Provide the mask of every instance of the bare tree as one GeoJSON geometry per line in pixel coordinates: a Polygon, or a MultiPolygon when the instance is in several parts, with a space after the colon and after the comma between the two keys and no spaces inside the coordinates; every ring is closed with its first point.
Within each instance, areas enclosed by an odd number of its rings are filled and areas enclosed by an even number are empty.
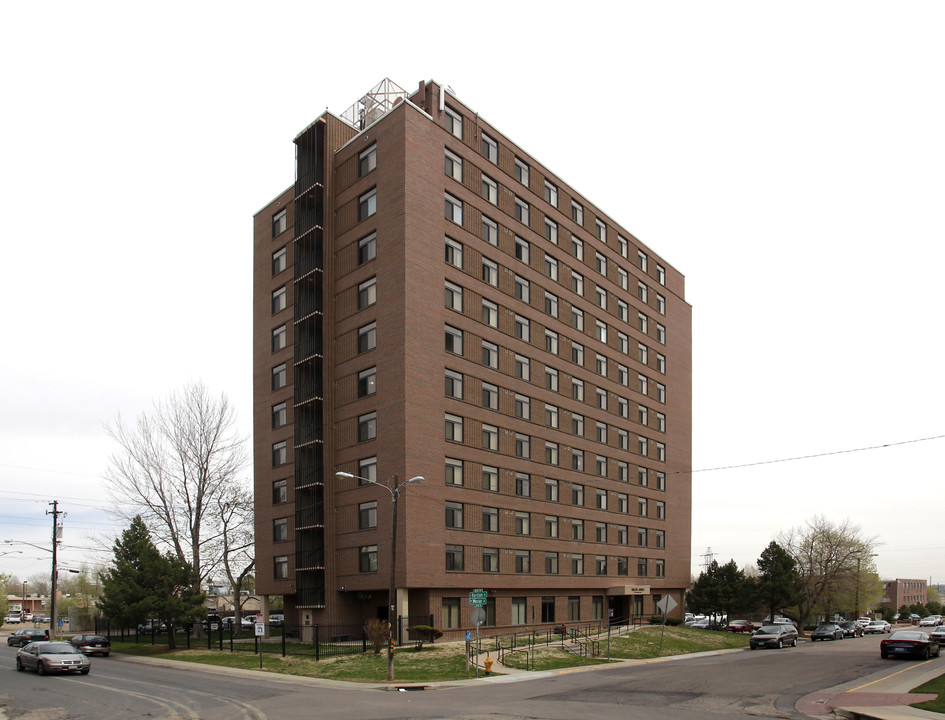
{"type": "Polygon", "coordinates": [[[222,561],[227,525],[218,513],[219,503],[243,497],[247,494],[241,474],[247,463],[246,440],[237,434],[235,411],[224,394],[214,398],[203,383],[197,382],[171,393],[165,401],[155,402],[153,411],[142,413],[131,426],[119,416],[105,429],[120,447],[112,456],[105,477],[108,489],[115,501],[115,515],[127,520],[140,516],[158,544],[170,548],[179,559],[190,563],[199,579],[204,580],[222,561]]]}
{"type": "Polygon", "coordinates": [[[874,570],[872,561],[875,539],[862,537],[860,528],[845,520],[841,524],[834,523],[821,516],[817,516],[808,521],[804,527],[793,528],[778,535],[777,541],[795,560],[802,585],[802,591],[797,607],[799,624],[802,629],[814,613],[819,611],[827,614],[836,608],[834,604],[840,596],[853,595],[858,587],[866,585],[863,574],[874,570]]]}
{"type": "Polygon", "coordinates": [[[232,498],[220,497],[215,502],[215,518],[221,533],[215,546],[215,555],[220,558],[220,564],[228,579],[233,592],[233,602],[237,617],[242,617],[242,609],[244,602],[242,592],[247,579],[253,571],[255,562],[254,555],[253,504],[251,497],[232,498]]]}

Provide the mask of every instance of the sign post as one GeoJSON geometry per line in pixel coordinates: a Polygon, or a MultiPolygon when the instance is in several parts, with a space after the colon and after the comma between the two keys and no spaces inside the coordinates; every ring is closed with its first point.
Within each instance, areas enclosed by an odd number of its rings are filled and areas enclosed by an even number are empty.
{"type": "MultiPolygon", "coordinates": [[[[481,650],[480,644],[479,627],[485,622],[486,614],[483,608],[486,604],[488,594],[486,590],[482,589],[475,589],[469,593],[469,603],[475,607],[471,614],[471,620],[476,626],[476,646],[477,660],[481,650]]],[[[478,679],[478,661],[476,664],[476,676],[478,679]]]]}
{"type": "Polygon", "coordinates": [[[257,622],[254,626],[256,642],[259,655],[259,667],[261,671],[263,666],[262,656],[263,652],[261,639],[265,636],[265,623],[257,622]]]}
{"type": "Polygon", "coordinates": [[[663,637],[665,633],[666,620],[666,616],[668,612],[675,608],[677,604],[671,595],[667,595],[657,603],[657,607],[663,612],[663,619],[661,633],[661,638],[659,652],[660,656],[662,653],[663,641],[663,637]]]}

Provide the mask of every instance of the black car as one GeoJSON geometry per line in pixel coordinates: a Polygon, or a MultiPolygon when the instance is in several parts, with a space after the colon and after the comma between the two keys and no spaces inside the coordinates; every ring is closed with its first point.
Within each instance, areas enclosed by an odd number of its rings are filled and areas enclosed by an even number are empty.
{"type": "Polygon", "coordinates": [[[105,636],[94,634],[80,634],[71,638],[69,641],[71,645],[84,654],[89,655],[101,654],[105,657],[109,657],[111,646],[110,642],[105,636]]]}
{"type": "Polygon", "coordinates": [[[888,638],[882,640],[880,646],[881,657],[885,659],[894,656],[912,656],[927,660],[931,657],[940,657],[940,646],[938,642],[930,637],[928,633],[921,631],[905,630],[895,632],[888,638]]]}
{"type": "Polygon", "coordinates": [[[753,650],[761,647],[780,648],[787,646],[797,647],[798,632],[793,625],[785,624],[779,624],[777,625],[764,625],[751,636],[749,647],[753,650]]]}
{"type": "Polygon", "coordinates": [[[811,641],[830,639],[831,640],[839,640],[843,639],[845,635],[844,631],[839,625],[831,623],[820,624],[816,629],[812,631],[810,637],[811,641]]]}
{"type": "Polygon", "coordinates": [[[7,641],[8,646],[22,647],[32,642],[39,641],[49,640],[49,634],[48,630],[37,628],[23,628],[8,636],[7,641]]]}
{"type": "Polygon", "coordinates": [[[863,636],[863,627],[854,621],[847,621],[840,624],[840,626],[844,633],[844,637],[852,637],[854,638],[863,636]]]}

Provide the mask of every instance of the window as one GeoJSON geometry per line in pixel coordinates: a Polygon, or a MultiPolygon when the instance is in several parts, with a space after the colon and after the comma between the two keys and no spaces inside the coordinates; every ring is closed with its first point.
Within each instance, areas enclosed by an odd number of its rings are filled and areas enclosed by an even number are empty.
{"type": "MultiPolygon", "coordinates": [[[[558,278],[558,263],[556,259],[545,253],[544,262],[544,269],[546,276],[556,282],[558,278]]],[[[546,293],[547,298],[548,293],[546,293]]]]}
{"type": "Polygon", "coordinates": [[[608,343],[607,342],[607,327],[606,323],[598,319],[595,323],[595,332],[597,340],[604,344],[608,343]]]}
{"type": "Polygon", "coordinates": [[[596,575],[602,576],[607,574],[607,560],[606,556],[597,555],[595,559],[595,567],[596,575]]]}
{"type": "Polygon", "coordinates": [[[638,438],[638,453],[645,457],[647,456],[648,446],[648,439],[642,436],[638,438]]]}
{"type": "Polygon", "coordinates": [[[272,292],[272,313],[275,314],[285,309],[287,305],[287,296],[286,287],[282,286],[272,292]]]}
{"type": "Polygon", "coordinates": [[[463,133],[463,122],[462,117],[460,114],[448,107],[445,107],[444,112],[444,123],[445,129],[457,138],[462,139],[463,133]]]}
{"type": "Polygon", "coordinates": [[[661,462],[665,462],[666,458],[666,449],[665,444],[661,442],[656,442],[657,454],[657,460],[661,462]]]}
{"type": "MultiPolygon", "coordinates": [[[[557,552],[545,552],[545,574],[558,574],[558,560],[559,560],[557,552]]],[[[551,613],[551,619],[546,621],[544,618],[546,617],[546,599],[543,599],[542,606],[542,622],[549,622],[553,621],[553,598],[548,598],[551,602],[549,606],[551,613]]]]}
{"type": "Polygon", "coordinates": [[[445,504],[445,524],[446,528],[463,529],[463,503],[447,501],[445,504]]]}
{"type": "Polygon", "coordinates": [[[645,272],[647,271],[648,259],[646,254],[642,251],[638,250],[638,267],[645,272]]]}
{"type": "Polygon", "coordinates": [[[486,367],[497,368],[498,356],[498,347],[494,344],[484,340],[482,342],[482,362],[486,367]]]}
{"type": "Polygon", "coordinates": [[[490,409],[497,410],[498,408],[498,387],[489,383],[483,382],[482,385],[482,406],[490,409]]]}
{"type": "Polygon", "coordinates": [[[482,280],[493,287],[497,287],[498,283],[498,265],[492,261],[482,257],[482,280]]]}
{"type": "Polygon", "coordinates": [[[558,516],[545,516],[545,538],[558,538],[558,516]]]}
{"type": "Polygon", "coordinates": [[[529,358],[516,354],[515,357],[515,376],[520,379],[527,381],[530,381],[530,362],[529,358]]]}
{"type": "Polygon", "coordinates": [[[498,450],[498,428],[492,425],[484,424],[482,426],[482,447],[485,449],[494,451],[498,450]]]}
{"type": "Polygon", "coordinates": [[[584,245],[582,240],[576,236],[572,236],[572,254],[577,260],[584,261],[584,245]]]}
{"type": "Polygon", "coordinates": [[[572,291],[578,295],[582,297],[584,292],[584,280],[583,276],[579,273],[572,271],[572,291]]]}
{"type": "Polygon", "coordinates": [[[597,272],[603,276],[606,277],[607,262],[605,256],[598,252],[595,252],[595,264],[597,272]]]}
{"type": "Polygon", "coordinates": [[[655,575],[658,577],[665,577],[665,560],[659,559],[655,561],[655,575]]]}
{"type": "Polygon", "coordinates": [[[637,575],[641,577],[647,577],[647,558],[638,558],[638,562],[637,575]]]}
{"type": "Polygon", "coordinates": [[[496,141],[484,133],[481,134],[481,147],[482,153],[491,163],[497,163],[498,147],[496,141]]]}
{"type": "Polygon", "coordinates": [[[529,224],[530,209],[528,203],[522,199],[516,196],[514,199],[515,211],[514,209],[516,219],[525,225],[529,224]]]}
{"type": "Polygon", "coordinates": [[[628,545],[628,527],[625,525],[618,525],[616,529],[616,540],[617,544],[622,545],[628,545]]]}
{"type": "Polygon", "coordinates": [[[530,251],[529,242],[516,235],[515,240],[515,254],[516,258],[525,264],[529,264],[530,251]]]}
{"type": "Polygon", "coordinates": [[[552,465],[557,465],[559,461],[559,448],[558,444],[551,441],[545,441],[545,462],[552,465]]]}
{"type": "Polygon", "coordinates": [[[618,281],[619,286],[624,290],[628,290],[629,284],[629,276],[626,270],[618,267],[617,269],[618,281]]]}
{"type": "Polygon", "coordinates": [[[522,597],[513,597],[511,605],[511,624],[520,624],[522,625],[527,623],[527,615],[526,598],[522,597]]]}
{"type": "Polygon", "coordinates": [[[287,480],[283,479],[282,480],[274,481],[272,485],[272,501],[274,505],[287,502],[287,480]]]}
{"type": "Polygon", "coordinates": [[[638,374],[638,390],[642,395],[647,395],[648,382],[648,378],[642,374],[638,374]]]}
{"type": "Polygon", "coordinates": [[[377,572],[377,545],[370,545],[368,546],[363,546],[359,548],[359,572],[377,572]]]}
{"type": "Polygon", "coordinates": [[[482,197],[492,204],[497,205],[497,183],[486,175],[482,175],[481,182],[481,193],[482,197]]]}
{"type": "Polygon", "coordinates": [[[516,495],[522,497],[530,497],[530,476],[526,473],[515,473],[516,489],[516,495]]]}
{"type": "Polygon", "coordinates": [[[596,392],[596,404],[599,409],[603,410],[607,410],[607,406],[608,396],[606,390],[597,387],[596,392]]]}
{"type": "Polygon", "coordinates": [[[648,472],[647,468],[639,467],[638,470],[638,484],[645,487],[648,483],[648,472]]]}
{"type": "Polygon", "coordinates": [[[638,361],[642,364],[646,365],[648,357],[648,349],[646,345],[638,343],[638,361]]]}
{"type": "Polygon", "coordinates": [[[459,286],[447,281],[445,283],[445,296],[444,303],[447,308],[458,312],[462,312],[463,306],[463,289],[459,286]]]}
{"type": "Polygon", "coordinates": [[[462,201],[446,192],[445,197],[445,215],[446,219],[462,226],[463,218],[463,206],[462,201]]]}
{"type": "Polygon", "coordinates": [[[655,533],[655,544],[656,548],[661,549],[665,549],[665,532],[661,530],[657,530],[655,533]]]}
{"type": "Polygon", "coordinates": [[[272,330],[272,351],[275,352],[285,348],[287,335],[286,329],[286,325],[282,325],[272,330]]]}
{"type": "Polygon", "coordinates": [[[287,251],[286,247],[283,247],[272,254],[272,275],[274,276],[285,270],[287,266],[287,251]]]}
{"type": "Polygon", "coordinates": [[[639,281],[637,292],[638,299],[644,302],[647,302],[647,286],[643,283],[639,281]]]}
{"type": "Polygon", "coordinates": [[[548,218],[545,218],[544,223],[544,233],[547,240],[557,245],[558,241],[558,227],[556,223],[548,218]]]}
{"type": "Polygon", "coordinates": [[[371,501],[360,503],[358,511],[359,515],[359,529],[369,529],[377,527],[377,501],[371,501]]]}
{"type": "Polygon", "coordinates": [[[544,183],[544,200],[554,207],[557,207],[558,203],[558,188],[550,182],[546,180],[544,183]]]}
{"type": "Polygon", "coordinates": [[[359,284],[358,289],[358,309],[363,309],[375,304],[377,299],[376,290],[376,277],[373,277],[359,284]]]}
{"type": "Polygon", "coordinates": [[[639,528],[637,533],[638,537],[638,546],[643,547],[647,547],[647,528],[639,528]]]}
{"type": "Polygon", "coordinates": [[[515,533],[521,535],[530,535],[530,514],[527,512],[515,512],[515,533]]]}
{"type": "Polygon", "coordinates": [[[459,442],[463,442],[463,417],[447,413],[445,416],[445,439],[450,441],[459,442]]]}
{"type": "Polygon", "coordinates": [[[358,262],[360,266],[376,258],[376,233],[373,233],[359,240],[358,247],[358,262]]]}
{"type": "Polygon", "coordinates": [[[464,468],[463,461],[455,458],[445,458],[445,482],[447,485],[460,486],[464,485],[464,468]]]}
{"type": "Polygon", "coordinates": [[[530,458],[530,437],[525,434],[517,433],[515,443],[515,452],[516,456],[527,459],[530,458]]]}
{"type": "Polygon", "coordinates": [[[584,575],[584,558],[583,554],[573,554],[572,557],[572,575],[584,575]]]}
{"type": "Polygon", "coordinates": [[[665,502],[661,501],[655,501],[656,518],[660,520],[665,520],[666,514],[665,502]]]}
{"type": "Polygon", "coordinates": [[[559,385],[559,377],[558,372],[555,368],[545,367],[545,388],[554,391],[558,391],[559,385]]]}
{"type": "Polygon", "coordinates": [[[596,439],[598,443],[606,444],[607,442],[608,427],[606,423],[600,422],[599,421],[595,423],[596,439]]]}
{"type": "Polygon", "coordinates": [[[576,329],[583,332],[584,328],[584,316],[583,311],[575,307],[572,307],[571,325],[576,329]]]}
{"type": "Polygon", "coordinates": [[[638,328],[642,333],[646,334],[648,331],[648,317],[642,313],[638,313],[638,328]]]}
{"type": "Polygon", "coordinates": [[[278,580],[280,579],[288,579],[288,556],[274,556],[274,579],[278,580]]]}
{"type": "Polygon", "coordinates": [[[628,386],[629,382],[629,369],[625,366],[618,363],[617,368],[618,381],[624,386],[628,386]]]}
{"type": "Polygon", "coordinates": [[[617,301],[618,307],[618,316],[621,321],[627,324],[629,316],[629,308],[627,303],[623,301],[618,299],[617,301]]]}
{"type": "Polygon", "coordinates": [[[648,423],[648,408],[642,405],[638,405],[638,419],[640,424],[646,426],[648,423]]]}
{"type": "MultiPolygon", "coordinates": [[[[558,317],[558,297],[546,291],[545,294],[545,312],[550,316],[556,318],[558,317]]],[[[557,350],[555,352],[557,355],[557,350]]]]}
{"type": "Polygon", "coordinates": [[[572,341],[572,362],[576,365],[583,367],[584,365],[584,346],[578,343],[572,341]]]}
{"type": "Polygon", "coordinates": [[[598,239],[605,243],[607,239],[607,232],[606,225],[601,219],[597,218],[595,220],[595,228],[596,234],[598,239]]]}
{"type": "Polygon", "coordinates": [[[461,330],[447,325],[445,328],[445,350],[454,354],[463,355],[463,335],[461,330]]]}
{"type": "Polygon", "coordinates": [[[463,247],[461,243],[445,235],[444,241],[445,245],[445,260],[448,264],[460,269],[463,269],[463,247]]]}
{"type": "Polygon", "coordinates": [[[482,572],[499,572],[499,552],[498,548],[482,548],[482,572]]]}
{"type": "Polygon", "coordinates": [[[572,200],[571,207],[571,212],[572,220],[579,225],[583,227],[584,217],[584,211],[583,206],[576,202],[572,200]]]}
{"type": "Polygon", "coordinates": [[[481,236],[483,240],[497,247],[498,240],[497,239],[498,227],[496,222],[485,216],[482,216],[481,227],[481,236]]]}
{"type": "Polygon", "coordinates": [[[443,597],[441,607],[442,629],[454,629],[459,627],[460,623],[460,599],[457,597],[443,597]]]}
{"type": "Polygon", "coordinates": [[[523,161],[516,157],[514,160],[514,173],[515,179],[523,185],[527,187],[529,186],[529,166],[523,161]]]}
{"type": "Polygon", "coordinates": [[[656,366],[658,372],[665,374],[666,370],[666,357],[658,352],[657,354],[657,362],[656,366]]]}
{"type": "Polygon", "coordinates": [[[584,524],[583,520],[579,519],[573,519],[571,524],[572,530],[571,536],[573,540],[584,540],[584,524]]]}
{"type": "Polygon", "coordinates": [[[577,484],[572,484],[572,504],[576,506],[584,506],[584,486],[577,484]]]}
{"type": "Polygon", "coordinates": [[[664,413],[657,412],[656,416],[657,418],[657,427],[658,431],[662,432],[666,432],[666,417],[664,413]]]}
{"type": "Polygon", "coordinates": [[[376,348],[376,322],[371,323],[358,329],[358,352],[363,353],[376,348]]]}
{"type": "Polygon", "coordinates": [[[629,434],[627,430],[618,427],[617,432],[617,444],[619,449],[625,450],[629,450],[629,434]]]}
{"type": "Polygon", "coordinates": [[[376,367],[372,367],[360,372],[358,376],[358,396],[363,397],[376,394],[376,367]]]}
{"type": "Polygon", "coordinates": [[[660,284],[665,286],[666,274],[665,268],[660,265],[657,265],[657,279],[660,284]]]}
{"type": "Polygon", "coordinates": [[[498,532],[498,508],[484,506],[482,509],[482,530],[486,532],[498,532]]]}
{"type": "Polygon", "coordinates": [[[449,150],[445,148],[444,168],[445,174],[458,182],[462,182],[463,178],[463,159],[449,150]]]}
{"type": "Polygon", "coordinates": [[[576,378],[572,378],[572,398],[576,400],[583,401],[584,399],[584,384],[582,380],[576,378]]]}
{"type": "Polygon", "coordinates": [[[530,339],[530,325],[529,320],[516,314],[514,319],[515,329],[515,336],[519,339],[529,343],[530,339]]]}
{"type": "Polygon", "coordinates": [[[376,143],[359,153],[359,177],[362,177],[375,169],[377,165],[377,148],[376,143]]]}
{"type": "Polygon", "coordinates": [[[482,322],[490,327],[497,328],[498,310],[498,306],[494,303],[488,300],[482,299],[482,322]]]}
{"type": "Polygon", "coordinates": [[[602,510],[607,510],[607,494],[606,490],[600,489],[596,489],[595,494],[596,508],[602,510]]]}
{"type": "Polygon", "coordinates": [[[576,471],[583,471],[584,467],[584,451],[582,450],[572,449],[572,469],[576,471]]]}
{"type": "Polygon", "coordinates": [[[617,511],[621,513],[627,514],[629,512],[629,508],[628,495],[621,493],[617,493],[617,511]]]}
{"type": "Polygon", "coordinates": [[[600,287],[596,287],[596,301],[598,306],[602,309],[606,310],[607,306],[607,294],[606,290],[600,287]]]}
{"type": "Polygon", "coordinates": [[[445,393],[447,397],[451,397],[459,399],[463,399],[463,374],[447,369],[445,371],[445,393]]]}
{"type": "Polygon", "coordinates": [[[377,478],[377,457],[369,457],[359,460],[359,464],[358,475],[365,480],[363,480],[359,480],[359,485],[364,485],[369,484],[366,480],[376,482],[377,478]]]}
{"type": "Polygon", "coordinates": [[[577,436],[584,437],[584,418],[581,414],[572,413],[572,433],[577,436]]]}
{"type": "Polygon", "coordinates": [[[657,400],[662,403],[666,403],[666,386],[660,383],[657,383],[657,400]]]}
{"type": "Polygon", "coordinates": [[[558,428],[559,416],[559,409],[555,406],[547,404],[545,406],[545,426],[552,428],[558,428]]]}
{"type": "Polygon", "coordinates": [[[377,432],[377,416],[376,412],[372,412],[358,417],[358,441],[362,442],[375,439],[377,432]]]}
{"type": "Polygon", "coordinates": [[[287,441],[280,441],[272,445],[272,466],[275,467],[287,464],[287,441]]]}
{"type": "Polygon", "coordinates": [[[483,490],[491,492],[498,492],[499,488],[498,477],[498,469],[491,466],[482,466],[482,480],[483,490]]]}
{"type": "Polygon", "coordinates": [[[665,306],[666,302],[665,298],[661,295],[657,294],[657,307],[658,311],[661,315],[665,315],[665,306]]]}
{"type": "Polygon", "coordinates": [[[629,351],[629,338],[625,333],[618,331],[617,335],[618,339],[618,347],[619,351],[625,355],[627,355],[629,351]]]}
{"type": "Polygon", "coordinates": [[[283,232],[287,229],[287,209],[285,207],[272,215],[272,237],[274,238],[283,232]]]}
{"type": "Polygon", "coordinates": [[[606,523],[601,522],[597,522],[595,525],[595,538],[596,542],[601,543],[607,543],[607,528],[606,523]]]}
{"type": "Polygon", "coordinates": [[[273,520],[273,542],[283,542],[288,540],[288,529],[287,518],[278,518],[273,520]]]}
{"type": "Polygon", "coordinates": [[[376,187],[359,197],[358,204],[358,220],[362,221],[374,215],[377,211],[377,194],[376,187]]]}
{"type": "Polygon", "coordinates": [[[628,576],[628,558],[624,557],[617,557],[617,576],[628,576]]]}
{"type": "Polygon", "coordinates": [[[545,329],[545,350],[550,353],[556,355],[558,354],[559,340],[558,334],[553,331],[545,329]]]}
{"type": "Polygon", "coordinates": [[[517,550],[515,553],[515,573],[530,573],[530,551],[526,550],[517,550]]]}
{"type": "Polygon", "coordinates": [[[552,479],[545,479],[545,500],[552,502],[558,502],[559,496],[559,481],[552,479]]]}
{"type": "Polygon", "coordinates": [[[656,472],[656,486],[658,490],[662,491],[666,491],[666,478],[665,473],[661,472],[656,472]]]}
{"type": "Polygon", "coordinates": [[[515,394],[515,413],[516,417],[526,420],[530,420],[530,400],[527,396],[519,394],[515,394]]]}
{"type": "Polygon", "coordinates": [[[624,461],[617,461],[617,479],[623,482],[629,482],[629,471],[627,463],[624,461]]]}

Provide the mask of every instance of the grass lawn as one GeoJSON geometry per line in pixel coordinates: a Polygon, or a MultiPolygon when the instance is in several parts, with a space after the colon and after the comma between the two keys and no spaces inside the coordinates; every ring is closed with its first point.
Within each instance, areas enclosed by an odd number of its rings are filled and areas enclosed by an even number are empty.
{"type": "MultiPolygon", "coordinates": [[[[385,682],[387,672],[387,659],[385,651],[376,656],[372,651],[317,661],[299,656],[281,657],[278,651],[263,653],[263,671],[327,679],[361,682],[385,682]]],[[[426,645],[419,651],[409,647],[400,648],[395,652],[394,669],[395,683],[416,683],[459,680],[477,676],[474,668],[466,672],[463,643],[443,643],[434,645],[426,645]]],[[[209,651],[205,648],[168,650],[163,646],[119,642],[112,645],[113,652],[149,656],[228,667],[259,670],[259,656],[248,652],[209,651]]],[[[749,636],[667,626],[663,640],[663,656],[732,648],[747,647],[749,636]]],[[[659,656],[661,627],[644,627],[628,635],[610,638],[610,658],[615,659],[645,659],[659,656]]],[[[532,657],[529,670],[544,670],[607,663],[608,645],[605,637],[600,640],[598,657],[586,658],[570,653],[559,646],[539,646],[532,657]]],[[[525,654],[513,654],[506,657],[506,665],[525,669],[525,654]]]]}
{"type": "Polygon", "coordinates": [[[934,700],[913,704],[912,707],[933,712],[945,713],[945,674],[940,676],[912,690],[911,693],[936,693],[940,696],[934,700]]]}

